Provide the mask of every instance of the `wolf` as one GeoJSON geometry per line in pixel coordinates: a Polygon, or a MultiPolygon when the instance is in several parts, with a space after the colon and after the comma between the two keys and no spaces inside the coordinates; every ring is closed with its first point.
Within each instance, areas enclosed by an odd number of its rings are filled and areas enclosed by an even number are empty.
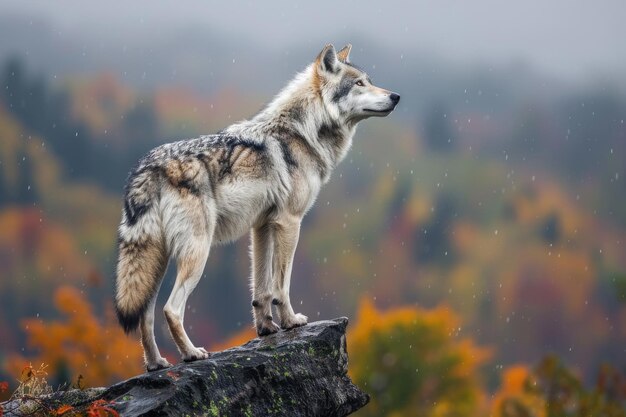
{"type": "Polygon", "coordinates": [[[177,268],[175,283],[164,308],[164,315],[172,337],[184,362],[207,358],[209,354],[204,348],[194,346],[183,328],[186,301],[202,276],[211,246],[233,241],[250,231],[252,313],[257,335],[262,336],[307,324],[307,316],[294,312],[289,295],[292,265],[303,217],[312,207],[322,185],[328,181],[333,170],[350,149],[357,124],[366,118],[388,116],[400,101],[399,94],[374,86],[365,71],[350,62],[350,43],[338,51],[330,44],[324,47],[312,64],[299,74],[262,110],[252,118],[229,126],[217,134],[160,145],[143,157],[129,175],[125,188],[122,217],[118,232],[118,259],[116,271],[115,304],[118,320],[127,334],[139,327],[147,370],[152,371],[172,366],[160,353],[154,336],[154,313],[157,294],[170,259],[175,260],[177,268]],[[272,313],[275,307],[278,325],[274,320],[272,313]]]}

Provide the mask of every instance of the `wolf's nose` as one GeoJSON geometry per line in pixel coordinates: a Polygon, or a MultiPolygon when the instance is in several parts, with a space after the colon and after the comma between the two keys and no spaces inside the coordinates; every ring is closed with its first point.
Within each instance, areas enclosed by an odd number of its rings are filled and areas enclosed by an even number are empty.
{"type": "Polygon", "coordinates": [[[396,105],[400,100],[400,95],[399,95],[395,93],[391,93],[390,96],[391,101],[396,105]]]}

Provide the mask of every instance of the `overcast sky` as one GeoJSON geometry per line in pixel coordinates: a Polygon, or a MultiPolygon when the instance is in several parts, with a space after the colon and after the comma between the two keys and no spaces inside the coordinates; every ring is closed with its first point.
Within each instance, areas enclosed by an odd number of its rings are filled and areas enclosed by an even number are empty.
{"type": "Polygon", "coordinates": [[[129,37],[144,38],[195,25],[204,25],[232,37],[253,39],[278,48],[299,43],[317,42],[321,39],[338,43],[337,36],[346,33],[379,41],[408,54],[414,51],[430,51],[456,63],[475,62],[501,64],[524,60],[541,70],[568,77],[598,73],[617,76],[626,70],[626,56],[624,44],[626,37],[626,0],[590,1],[561,0],[543,1],[511,1],[497,0],[367,1],[359,0],[327,2],[319,1],[218,1],[195,0],[177,2],[148,0],[114,0],[95,2],[80,0],[35,1],[19,0],[3,0],[0,4],[0,13],[18,12],[49,20],[56,27],[70,34],[90,32],[92,36],[129,37]]]}

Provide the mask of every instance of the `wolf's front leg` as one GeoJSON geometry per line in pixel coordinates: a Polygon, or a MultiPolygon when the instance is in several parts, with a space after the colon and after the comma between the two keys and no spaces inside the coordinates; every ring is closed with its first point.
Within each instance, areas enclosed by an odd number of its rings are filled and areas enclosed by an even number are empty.
{"type": "Polygon", "coordinates": [[[290,215],[285,215],[280,218],[274,229],[274,273],[275,295],[273,302],[276,305],[281,328],[288,329],[300,326],[307,324],[307,317],[299,313],[295,314],[290,301],[289,292],[293,260],[299,237],[301,218],[290,215]]]}
{"type": "Polygon", "coordinates": [[[272,262],[274,247],[273,225],[265,224],[261,226],[253,228],[251,234],[252,278],[251,286],[252,292],[252,302],[254,322],[258,335],[263,336],[275,333],[279,330],[279,326],[273,322],[272,312],[271,308],[273,296],[273,283],[272,262]]]}

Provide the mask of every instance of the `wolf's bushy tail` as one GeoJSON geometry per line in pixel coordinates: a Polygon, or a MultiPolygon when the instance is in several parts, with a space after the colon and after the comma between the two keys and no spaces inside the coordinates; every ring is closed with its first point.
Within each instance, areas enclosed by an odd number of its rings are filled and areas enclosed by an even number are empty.
{"type": "Polygon", "coordinates": [[[123,218],[119,228],[118,243],[118,259],[116,273],[115,306],[118,319],[125,332],[129,333],[137,328],[149,305],[152,298],[156,295],[166,267],[168,258],[157,208],[158,192],[158,179],[155,172],[140,171],[135,170],[130,176],[127,184],[125,197],[123,218]]]}

